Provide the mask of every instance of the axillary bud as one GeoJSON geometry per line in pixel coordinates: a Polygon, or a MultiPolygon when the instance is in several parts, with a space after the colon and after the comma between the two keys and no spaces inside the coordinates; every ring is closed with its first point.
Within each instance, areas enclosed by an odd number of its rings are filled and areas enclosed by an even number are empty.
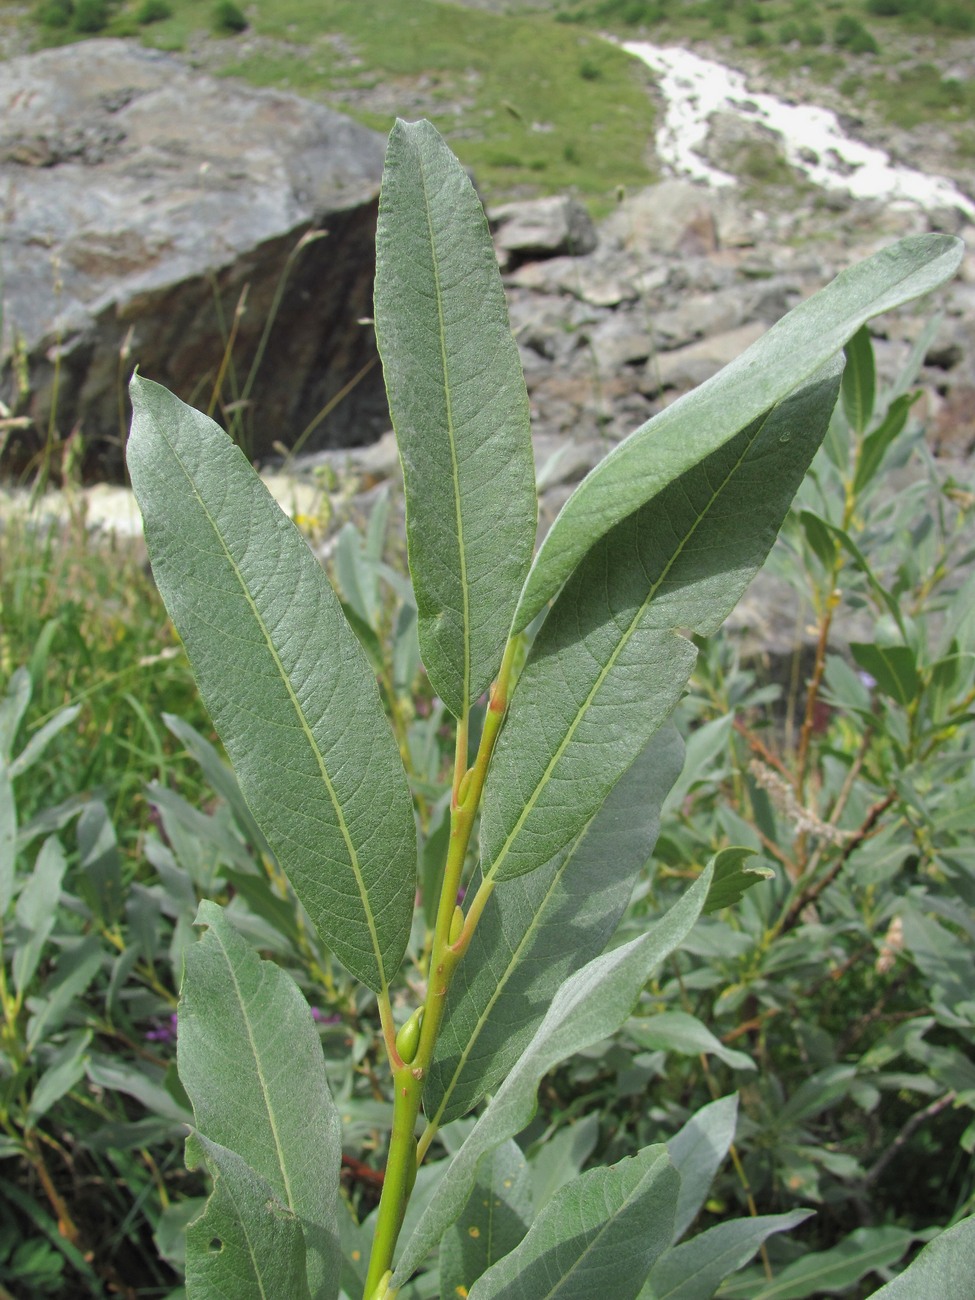
{"type": "Polygon", "coordinates": [[[398,1030],[395,1041],[396,1050],[404,1064],[410,1064],[415,1058],[419,1043],[423,1013],[423,1007],[416,1010],[398,1030]]]}

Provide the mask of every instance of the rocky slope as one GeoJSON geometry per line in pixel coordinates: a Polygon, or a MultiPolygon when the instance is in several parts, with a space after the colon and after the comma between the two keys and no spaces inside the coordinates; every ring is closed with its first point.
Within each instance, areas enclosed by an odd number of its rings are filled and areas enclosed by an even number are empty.
{"type": "MultiPolygon", "coordinates": [[[[17,317],[23,320],[19,359],[34,357],[25,410],[38,433],[45,429],[54,382],[68,429],[80,422],[86,437],[118,446],[120,354],[193,401],[210,392],[224,346],[211,284],[218,277],[228,318],[245,284],[249,293],[236,344],[245,371],[256,350],[289,254],[304,233],[327,223],[332,233],[303,252],[272,330],[250,407],[258,455],[293,440],[331,397],[375,359],[370,334],[359,322],[369,314],[372,215],[383,143],[304,100],[216,83],[177,62],[125,45],[112,54],[109,87],[102,41],[7,64],[25,83],[7,77],[0,173],[18,198],[13,229],[20,239],[17,317]],[[67,100],[61,63],[75,68],[75,85],[90,84],[87,107],[67,100]],[[309,156],[306,144],[316,134],[336,141],[337,156],[309,156]],[[62,285],[55,293],[50,258],[61,239],[62,285]],[[47,253],[37,246],[38,212],[50,227],[47,253]],[[90,212],[93,178],[109,198],[90,212]],[[223,125],[214,146],[213,119],[220,99],[223,125]],[[324,197],[330,185],[340,194],[330,215],[324,197]],[[233,131],[247,122],[248,150],[233,131]],[[341,195],[354,178],[352,205],[341,195]]],[[[525,364],[540,460],[553,494],[662,405],[714,372],[788,309],[851,262],[900,235],[933,227],[965,231],[958,212],[926,213],[815,191],[772,161],[728,190],[669,181],[626,199],[597,232],[571,205],[535,245],[511,232],[538,219],[539,208],[497,213],[512,320],[525,364]]],[[[922,375],[932,444],[945,456],[966,458],[975,442],[975,264],[970,253],[961,277],[944,296],[945,318],[922,375]]],[[[378,369],[374,366],[317,432],[319,446],[368,441],[384,427],[378,369]]],[[[891,376],[904,361],[931,305],[874,326],[880,367],[891,376]]],[[[708,146],[717,165],[734,170],[766,145],[733,121],[716,122],[708,146]]],[[[7,403],[15,406],[16,350],[9,347],[7,403]]]]}

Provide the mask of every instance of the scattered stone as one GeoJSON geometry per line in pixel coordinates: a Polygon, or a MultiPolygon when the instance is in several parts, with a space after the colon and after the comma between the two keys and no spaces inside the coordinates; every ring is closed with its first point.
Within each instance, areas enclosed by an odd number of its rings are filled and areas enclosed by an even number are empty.
{"type": "Polygon", "coordinates": [[[601,250],[588,256],[575,257],[565,256],[525,263],[509,273],[505,281],[511,286],[533,290],[537,292],[572,295],[589,304],[601,307],[614,307],[637,300],[647,289],[634,277],[632,259],[601,250]]]}
{"type": "Polygon", "coordinates": [[[708,133],[699,151],[706,161],[727,174],[738,177],[746,184],[755,182],[793,184],[801,177],[787,162],[783,152],[781,136],[761,123],[732,112],[716,112],[710,116],[708,133]]]}
{"type": "Polygon", "coordinates": [[[956,388],[942,401],[934,419],[931,440],[936,453],[942,458],[955,457],[967,459],[975,455],[975,386],[967,384],[956,388]]]}
{"type": "Polygon", "coordinates": [[[764,333],[766,328],[763,323],[756,321],[669,352],[662,352],[647,364],[644,392],[651,394],[671,388],[683,393],[705,381],[734,359],[764,333]]]}
{"type": "Polygon", "coordinates": [[[606,221],[603,231],[624,249],[639,254],[709,254],[718,248],[718,238],[713,195],[703,185],[681,180],[667,180],[628,198],[606,221]]]}
{"type": "Polygon", "coordinates": [[[507,204],[491,209],[489,216],[495,235],[496,247],[509,263],[534,257],[564,254],[580,255],[592,252],[596,246],[596,232],[587,210],[576,200],[562,195],[507,204]]]}
{"type": "Polygon", "coordinates": [[[632,313],[614,315],[599,324],[589,335],[589,344],[593,361],[601,374],[607,377],[613,375],[625,366],[632,366],[646,362],[655,351],[653,338],[646,322],[640,323],[632,313]]]}
{"type": "MultiPolygon", "coordinates": [[[[244,284],[250,285],[238,337],[249,358],[286,260],[300,237],[327,219],[329,238],[309,242],[290,271],[289,290],[253,392],[254,456],[264,457],[290,444],[339,386],[371,364],[366,376],[324,426],[326,448],[288,464],[313,495],[293,496],[299,513],[308,513],[323,469],[363,491],[401,474],[391,433],[368,447],[336,449],[336,444],[369,441],[389,425],[370,331],[356,321],[371,314],[372,240],[383,141],[316,106],[207,79],[164,56],[107,41],[36,56],[54,59],[44,94],[26,80],[38,106],[27,115],[5,82],[8,110],[0,128],[0,175],[17,180],[11,210],[25,250],[28,212],[60,261],[61,290],[38,284],[38,253],[9,259],[7,291],[30,362],[32,392],[25,408],[44,429],[55,356],[60,355],[63,406],[88,437],[121,439],[118,411],[119,350],[126,347],[145,373],[205,406],[224,344],[213,320],[211,278],[217,277],[228,317],[244,284]],[[91,52],[89,115],[69,115],[76,55],[91,52]],[[192,85],[204,96],[183,113],[172,101],[192,85]],[[240,124],[234,129],[211,98],[218,92],[240,124]],[[36,188],[35,207],[16,210],[36,188]],[[192,110],[200,119],[198,133],[185,118],[192,110]],[[217,121],[224,135],[208,146],[217,121]]],[[[668,180],[624,199],[596,231],[578,203],[565,197],[508,205],[492,213],[513,328],[526,370],[545,526],[572,486],[616,443],[680,395],[717,372],[799,301],[823,286],[841,269],[901,235],[929,228],[924,214],[846,198],[840,212],[805,189],[758,206],[735,188],[716,190],[688,181],[668,180]]],[[[969,254],[959,281],[937,297],[947,311],[921,374],[933,450],[944,458],[970,456],[975,442],[975,254],[969,254]]],[[[936,304],[886,316],[872,326],[881,376],[897,377],[936,304]]]]}

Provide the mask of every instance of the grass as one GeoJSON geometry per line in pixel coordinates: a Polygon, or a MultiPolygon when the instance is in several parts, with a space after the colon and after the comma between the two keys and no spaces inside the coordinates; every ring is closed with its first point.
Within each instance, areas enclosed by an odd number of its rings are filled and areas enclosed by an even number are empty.
{"type": "Polygon", "coordinates": [[[975,0],[950,0],[926,5],[920,0],[756,0],[677,0],[599,0],[595,3],[571,3],[562,14],[584,24],[596,24],[627,40],[643,36],[661,44],[709,41],[788,83],[798,73],[822,85],[834,86],[841,77],[840,92],[854,107],[870,109],[891,125],[909,128],[931,121],[949,127],[971,120],[975,99],[971,84],[942,78],[941,72],[929,61],[931,53],[945,53],[954,39],[975,33],[975,0]],[[860,56],[874,46],[877,53],[860,56]]]}
{"type": "MultiPolygon", "coordinates": [[[[208,36],[207,70],[241,78],[255,85],[283,88],[332,104],[374,129],[387,133],[397,115],[430,117],[476,176],[488,201],[529,193],[575,192],[605,211],[620,187],[642,187],[653,181],[644,146],[654,130],[649,71],[587,30],[561,24],[544,11],[508,16],[426,0],[371,0],[367,5],[359,0],[258,0],[245,7],[250,28],[244,38],[218,37],[207,26],[211,9],[192,0],[170,0],[171,16],[138,29],[136,0],[115,9],[102,35],[132,35],[137,28],[144,43],[166,50],[190,50],[208,36]]],[[[35,28],[44,44],[59,44],[79,37],[72,29],[35,28]]]]}
{"type": "MultiPolygon", "coordinates": [[[[839,92],[856,112],[868,110],[898,128],[936,121],[951,131],[957,159],[969,156],[964,133],[975,108],[975,92],[970,85],[943,80],[928,51],[946,51],[953,38],[975,30],[975,0],[825,0],[479,0],[457,3],[391,0],[255,0],[245,7],[249,30],[243,38],[214,31],[214,7],[194,0],[166,0],[170,16],[139,24],[145,0],[124,0],[109,6],[104,35],[134,36],[160,49],[201,51],[207,68],[257,85],[284,88],[334,105],[372,128],[386,133],[396,115],[430,117],[476,176],[487,202],[528,194],[575,192],[600,216],[611,206],[620,187],[639,188],[654,180],[646,156],[654,124],[649,71],[599,38],[600,31],[631,39],[641,36],[659,42],[706,43],[795,86],[796,77],[839,92]],[[842,33],[855,29],[880,52],[859,56],[842,33]]],[[[54,45],[81,38],[72,27],[50,28],[33,24],[40,41],[54,45]]]]}
{"type": "Polygon", "coordinates": [[[30,787],[18,791],[21,819],[69,798],[96,790],[105,798],[128,847],[132,848],[149,815],[143,791],[148,780],[172,778],[191,797],[196,793],[194,769],[180,758],[176,743],[160,721],[162,712],[176,712],[207,733],[211,732],[188,667],[154,585],[130,541],[89,537],[80,515],[64,526],[53,526],[35,518],[11,514],[0,533],[0,692],[17,666],[28,665],[35,686],[21,744],[53,713],[73,703],[83,706],[76,722],[54,738],[30,787]]]}
{"type": "MultiPolygon", "coordinates": [[[[652,180],[641,150],[633,142],[646,139],[653,126],[645,73],[625,55],[586,33],[554,23],[548,16],[508,18],[420,0],[403,7],[399,0],[374,0],[370,3],[323,3],[312,11],[304,0],[291,0],[254,23],[258,32],[290,42],[316,42],[316,56],[297,67],[290,61],[289,88],[317,97],[327,97],[331,89],[361,121],[385,133],[391,127],[399,104],[410,104],[419,89],[423,111],[442,130],[491,198],[526,191],[547,193],[571,190],[593,200],[607,199],[619,185],[642,186],[652,180]],[[366,69],[334,55],[318,58],[323,33],[339,33],[366,69]],[[355,106],[356,91],[380,86],[390,107],[355,106]],[[452,107],[457,101],[465,106],[459,117],[452,107]]],[[[228,64],[224,70],[259,84],[278,84],[289,59],[267,62],[259,57],[228,64]]]]}
{"type": "Polygon", "coordinates": [[[850,87],[851,91],[876,107],[888,121],[900,127],[908,129],[933,119],[943,123],[969,127],[975,115],[975,82],[942,77],[940,70],[930,63],[918,63],[903,70],[894,78],[878,74],[870,77],[860,89],[850,87]]]}

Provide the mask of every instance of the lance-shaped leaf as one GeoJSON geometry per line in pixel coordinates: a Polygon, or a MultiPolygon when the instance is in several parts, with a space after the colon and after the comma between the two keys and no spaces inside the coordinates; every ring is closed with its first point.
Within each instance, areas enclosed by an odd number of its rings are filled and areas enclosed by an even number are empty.
{"type": "Polygon", "coordinates": [[[522,1241],[528,1231],[533,1211],[531,1178],[525,1156],[516,1142],[509,1139],[483,1160],[477,1181],[460,1217],[444,1236],[440,1248],[440,1295],[448,1300],[468,1295],[474,1282],[495,1263],[507,1255],[522,1241]]]}
{"type": "Polygon", "coordinates": [[[415,829],[411,799],[399,753],[382,708],[375,679],[320,565],[239,450],[212,421],[178,401],[162,387],[136,377],[131,384],[135,415],[126,458],[143,515],[155,579],[187,650],[202,695],[236,771],[244,797],[322,937],[353,975],[377,992],[384,988],[400,963],[409,935],[415,889],[415,829]]]}
{"type": "Polygon", "coordinates": [[[826,430],[841,378],[836,359],[801,390],[753,422],[702,463],[682,475],[597,542],[566,585],[538,633],[518,683],[487,781],[481,826],[481,862],[485,876],[499,881],[536,869],[573,840],[679,700],[697,653],[680,629],[711,635],[732,609],[766,557],[796,491],[826,430]]]}
{"type": "Polygon", "coordinates": [[[636,877],[651,855],[659,830],[660,807],[681,770],[684,748],[675,727],[663,727],[623,777],[577,839],[537,872],[498,884],[487,903],[467,953],[452,983],[424,1098],[428,1115],[441,1125],[465,1113],[506,1076],[537,1029],[553,997],[567,977],[603,950],[625,909],[636,877]]]}
{"type": "Polygon", "coordinates": [[[681,1185],[675,1213],[673,1242],[679,1241],[690,1226],[705,1201],[715,1174],[726,1156],[735,1133],[737,1114],[737,1095],[731,1095],[717,1100],[698,1110],[667,1143],[672,1162],[680,1175],[681,1185]]]}
{"type": "Polygon", "coordinates": [[[82,896],[105,927],[115,926],[123,908],[124,890],[117,840],[106,806],[100,800],[93,800],[82,812],[77,829],[81,874],[78,887],[82,896]]]}
{"type": "Polygon", "coordinates": [[[820,369],[868,319],[935,289],[953,276],[964,252],[961,242],[946,234],[909,237],[842,272],[830,285],[792,310],[738,358],[712,378],[660,412],[619,445],[584,479],[561,511],[538,552],[515,614],[514,630],[523,629],[562,586],[596,539],[651,499],[676,478],[702,462],[820,369]]]}
{"type": "Polygon", "coordinates": [[[772,1281],[753,1290],[749,1300],[804,1300],[812,1294],[845,1294],[870,1272],[887,1270],[900,1261],[916,1238],[916,1233],[893,1224],[856,1229],[831,1249],[804,1255],[782,1269],[772,1281]]]}
{"type": "Polygon", "coordinates": [[[665,1252],[654,1266],[646,1285],[639,1293],[639,1300],[711,1300],[719,1284],[749,1262],[769,1236],[793,1229],[811,1216],[812,1211],[796,1210],[784,1214],[752,1217],[719,1224],[679,1246],[665,1252]]]}
{"type": "Polygon", "coordinates": [[[185,747],[199,765],[208,784],[228,805],[240,827],[255,850],[262,854],[270,851],[265,838],[242,794],[236,777],[213,745],[184,719],[172,714],[163,713],[162,718],[167,728],[185,747]]]}
{"type": "MultiPolygon", "coordinates": [[[[627,1026],[627,1033],[639,1047],[649,1051],[670,1051],[692,1056],[714,1054],[732,1069],[753,1071],[757,1067],[748,1055],[728,1047],[697,1018],[685,1012],[676,1010],[653,1015],[646,1019],[633,1019],[627,1026]]],[[[702,912],[707,915],[707,905],[702,912]]]]}
{"type": "Polygon", "coordinates": [[[655,1145],[610,1167],[590,1170],[561,1189],[542,1212],[521,1244],[510,1254],[493,1266],[470,1291],[471,1300],[600,1300],[611,1295],[616,1300],[635,1300],[654,1262],[670,1242],[680,1180],[663,1145],[655,1145]]]}
{"type": "Polygon", "coordinates": [[[975,1269],[975,1215],[961,1221],[943,1232],[927,1245],[905,1271],[874,1293],[873,1300],[919,1300],[923,1297],[961,1297],[968,1294],[975,1269]]]}
{"type": "Polygon", "coordinates": [[[311,1295],[325,1300],[337,1293],[339,1261],[336,1215],[341,1147],[341,1125],[329,1091],[320,1039],[307,1003],[291,977],[270,961],[262,961],[213,903],[202,902],[197,920],[208,927],[200,941],[187,947],[178,1019],[178,1065],[180,1077],[193,1105],[197,1128],[207,1139],[239,1157],[252,1172],[269,1186],[277,1200],[297,1217],[303,1234],[311,1295]]]}
{"type": "Polygon", "coordinates": [[[54,736],[71,724],[81,711],[80,704],[62,709],[33,733],[21,753],[11,761],[9,768],[11,777],[17,777],[27,770],[37,762],[54,736]]]}
{"type": "Polygon", "coordinates": [[[26,667],[20,667],[11,676],[3,697],[0,701],[0,760],[9,764],[16,735],[31,699],[32,685],[30,674],[26,667]]]}
{"type": "Polygon", "coordinates": [[[71,1034],[54,1050],[32,1092],[27,1110],[27,1115],[30,1126],[35,1126],[60,1099],[74,1087],[85,1074],[88,1061],[87,1050],[90,1044],[92,1035],[91,1030],[79,1030],[71,1034]]]}
{"type": "Polygon", "coordinates": [[[512,336],[494,248],[481,205],[463,168],[429,122],[397,122],[389,138],[378,225],[375,321],[390,407],[404,470],[409,561],[418,611],[420,647],[432,686],[457,717],[486,689],[498,670],[517,598],[530,564],[536,529],[536,504],[528,400],[517,346],[512,336]]]}
{"type": "Polygon", "coordinates": [[[393,1280],[393,1286],[402,1286],[461,1212],[475,1183],[480,1160],[488,1153],[528,1125],[535,1111],[537,1087],[542,1077],[556,1064],[616,1031],[630,1013],[645,984],[654,971],[685,938],[699,915],[711,881],[711,865],[682,897],[647,933],[596,958],[570,977],[557,992],[540,1027],[451,1162],[442,1181],[406,1243],[393,1280]]]}
{"type": "Polygon", "coordinates": [[[30,874],[17,899],[15,913],[18,929],[12,964],[14,987],[19,995],[25,994],[38,965],[55,921],[60,900],[61,884],[67,865],[61,843],[52,835],[43,844],[30,874]]]}
{"type": "Polygon", "coordinates": [[[721,850],[716,856],[714,876],[711,891],[704,908],[704,914],[711,914],[739,901],[747,890],[756,884],[774,877],[774,873],[770,868],[758,866],[746,866],[747,862],[755,856],[754,851],[747,848],[733,846],[721,850]]]}
{"type": "Polygon", "coordinates": [[[872,342],[866,325],[860,327],[847,343],[844,349],[847,361],[842,384],[842,405],[849,423],[857,433],[863,434],[869,425],[873,412],[876,389],[876,375],[872,342]]]}
{"type": "Polygon", "coordinates": [[[6,764],[0,759],[0,920],[5,919],[7,910],[13,898],[15,882],[15,857],[17,845],[17,819],[13,785],[6,764]]]}
{"type": "Polygon", "coordinates": [[[187,1142],[187,1163],[204,1160],[214,1179],[214,1188],[201,1216],[188,1225],[186,1240],[186,1300],[274,1300],[280,1296],[293,1300],[312,1300],[306,1276],[305,1249],[300,1218],[279,1201],[270,1185],[237,1154],[195,1133],[187,1142]]]}

